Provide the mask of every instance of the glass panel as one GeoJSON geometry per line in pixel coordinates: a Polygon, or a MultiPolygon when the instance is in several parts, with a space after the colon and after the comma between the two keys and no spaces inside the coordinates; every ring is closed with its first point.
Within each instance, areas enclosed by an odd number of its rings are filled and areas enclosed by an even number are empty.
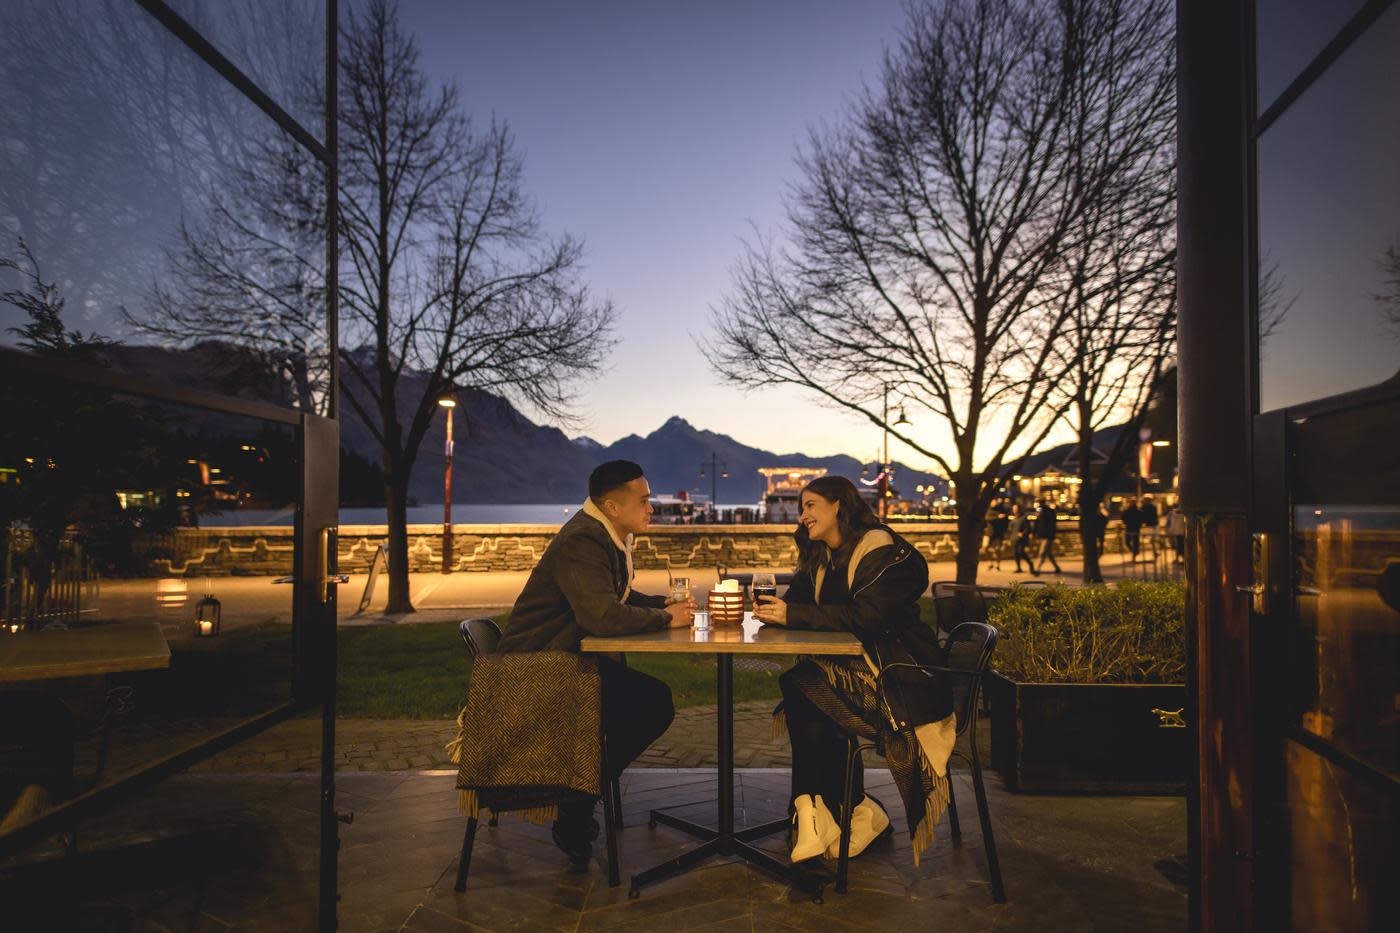
{"type": "Polygon", "coordinates": [[[325,0],[165,0],[169,6],[216,47],[316,139],[324,138],[323,115],[320,100],[325,64],[325,0]]]}
{"type": "Polygon", "coordinates": [[[1301,715],[1301,727],[1374,766],[1400,778],[1400,722],[1395,714],[1400,680],[1400,506],[1346,507],[1305,503],[1294,508],[1297,564],[1297,613],[1305,648],[1300,660],[1301,687],[1306,696],[1301,715]]]}
{"type": "Polygon", "coordinates": [[[1395,67],[1394,49],[1400,48],[1400,6],[1392,6],[1261,138],[1258,145],[1260,389],[1261,410],[1271,410],[1378,383],[1395,376],[1400,355],[1400,159],[1400,72],[1395,67]]]}
{"type": "Polygon", "coordinates": [[[0,169],[0,344],[40,354],[59,354],[177,384],[324,412],[328,366],[325,290],[324,175],[318,162],[138,6],[0,0],[0,169]]]}
{"type": "Polygon", "coordinates": [[[294,570],[292,528],[230,527],[225,517],[245,509],[293,511],[300,486],[298,435],[287,426],[128,397],[59,381],[0,375],[0,513],[5,578],[0,633],[0,813],[14,804],[25,787],[37,784],[51,800],[114,779],[292,699],[293,648],[292,625],[293,586],[274,583],[294,570]],[[150,660],[168,647],[169,664],[150,660]]]}
{"type": "Polygon", "coordinates": [[[1363,5],[1362,0],[1258,0],[1256,7],[1257,96],[1259,113],[1265,111],[1297,76],[1336,35],[1363,5]]]}

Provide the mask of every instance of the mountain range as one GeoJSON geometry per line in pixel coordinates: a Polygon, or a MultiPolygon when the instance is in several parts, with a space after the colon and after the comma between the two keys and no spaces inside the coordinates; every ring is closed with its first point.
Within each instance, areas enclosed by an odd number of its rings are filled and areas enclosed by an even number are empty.
{"type": "MultiPolygon", "coordinates": [[[[820,467],[858,482],[865,469],[873,477],[876,466],[845,455],[816,457],[796,452],[777,452],[746,445],[726,434],[698,429],[681,417],[673,417],[647,435],[631,434],[606,446],[589,437],[570,437],[558,428],[534,423],[499,394],[475,389],[460,391],[454,415],[453,501],[468,503],[533,504],[576,503],[585,498],[588,474],[599,462],[625,458],[642,464],[655,494],[714,493],[722,505],[758,503],[766,486],[760,467],[820,467]],[[712,480],[712,461],[729,474],[712,480]]],[[[115,368],[192,388],[292,405],[283,385],[256,377],[258,361],[245,351],[215,340],[182,349],[143,345],[114,345],[103,354],[115,368]]],[[[345,398],[341,407],[342,489],[348,505],[382,506],[380,453],[373,436],[345,398]]],[[[417,454],[410,483],[410,499],[422,504],[442,502],[446,417],[437,414],[417,454]]],[[[405,370],[399,378],[400,422],[409,422],[412,404],[424,394],[427,379],[424,375],[405,370]]],[[[912,497],[916,485],[932,485],[945,495],[948,487],[942,478],[895,464],[895,490],[912,497]]],[[[354,396],[358,385],[343,365],[340,383],[343,396],[354,396]]],[[[361,397],[362,407],[375,408],[361,397]]]]}

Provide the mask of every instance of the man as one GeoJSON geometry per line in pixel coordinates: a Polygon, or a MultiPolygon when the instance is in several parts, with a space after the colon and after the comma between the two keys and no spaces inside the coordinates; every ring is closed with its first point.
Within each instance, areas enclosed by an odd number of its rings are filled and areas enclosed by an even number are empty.
{"type": "Polygon", "coordinates": [[[1042,544],[1036,568],[1036,576],[1047,560],[1053,567],[1056,574],[1063,573],[1053,551],[1054,541],[1057,531],[1057,515],[1054,507],[1047,498],[1040,503],[1039,511],[1035,520],[1035,534],[1042,544]]]}
{"type": "Polygon", "coordinates": [[[1123,511],[1121,515],[1125,544],[1129,553],[1132,562],[1137,562],[1140,545],[1140,532],[1144,522],[1144,518],[1140,500],[1132,500],[1123,511]]]}
{"type": "MultiPolygon", "coordinates": [[[[503,652],[579,651],[582,637],[620,635],[691,625],[694,602],[670,602],[667,597],[646,595],[633,591],[632,536],[647,528],[652,513],[650,488],[638,463],[620,460],[600,464],[589,477],[589,495],[582,510],[562,527],[536,565],[515,604],[498,649],[503,652]]],[[[670,689],[664,682],[598,655],[602,688],[602,722],[608,750],[604,781],[612,780],[669,727],[674,713],[670,689]]],[[[575,867],[585,869],[599,828],[592,818],[593,802],[562,808],[554,827],[554,842],[569,856],[575,867]]]]}
{"type": "Polygon", "coordinates": [[[1028,546],[1031,538],[1031,523],[1022,504],[1018,502],[1013,504],[1009,529],[1013,542],[1013,558],[1015,562],[1015,573],[1022,573],[1021,564],[1023,558],[1028,571],[1038,576],[1039,572],[1034,566],[1028,550],[1028,546]]]}

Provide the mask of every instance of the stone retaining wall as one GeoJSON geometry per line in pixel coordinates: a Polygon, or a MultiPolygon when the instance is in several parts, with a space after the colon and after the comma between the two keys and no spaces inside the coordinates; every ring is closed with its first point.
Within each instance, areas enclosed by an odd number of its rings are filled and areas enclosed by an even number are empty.
{"type": "MultiPolygon", "coordinates": [[[[637,538],[633,549],[637,569],[679,569],[712,568],[720,564],[736,567],[789,567],[797,561],[791,526],[765,525],[697,525],[693,526],[655,526],[637,538]]],[[[211,527],[178,530],[165,541],[171,558],[152,561],[156,574],[180,576],[276,575],[292,573],[292,528],[285,526],[211,527]]],[[[461,572],[531,570],[558,529],[556,525],[453,525],[454,569],[461,572]]],[[[339,537],[339,569],[345,573],[366,573],[379,543],[386,541],[387,530],[382,526],[341,526],[339,537]]],[[[930,561],[952,561],[956,554],[956,527],[953,521],[892,525],[930,561]]],[[[408,529],[410,565],[415,572],[435,572],[441,568],[441,525],[410,525],[408,529]]],[[[1056,554],[1073,556],[1081,552],[1076,521],[1062,521],[1056,543],[1056,554]]],[[[1110,535],[1109,551],[1117,550],[1110,535]]]]}

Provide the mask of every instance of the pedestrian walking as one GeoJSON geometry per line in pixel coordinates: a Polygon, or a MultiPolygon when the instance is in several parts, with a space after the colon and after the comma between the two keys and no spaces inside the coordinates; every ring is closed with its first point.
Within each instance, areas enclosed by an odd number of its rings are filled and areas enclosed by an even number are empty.
{"type": "Polygon", "coordinates": [[[993,509],[989,517],[988,524],[989,530],[987,546],[989,554],[989,569],[1001,570],[1001,559],[1005,547],[1010,526],[1010,519],[999,502],[993,509]]]}
{"type": "Polygon", "coordinates": [[[1140,547],[1140,532],[1145,521],[1139,500],[1132,500],[1121,514],[1121,519],[1125,544],[1130,556],[1130,561],[1136,564],[1140,547]]]}
{"type": "Polygon", "coordinates": [[[1032,527],[1030,519],[1021,503],[1015,503],[1013,507],[1009,530],[1013,540],[1013,558],[1015,562],[1015,573],[1022,573],[1021,560],[1025,560],[1027,570],[1034,575],[1039,575],[1033,564],[1028,548],[1031,541],[1032,527]]]}
{"type": "Polygon", "coordinates": [[[1047,500],[1042,500],[1034,525],[1035,535],[1040,542],[1039,558],[1034,572],[1037,576],[1048,559],[1056,574],[1063,573],[1054,553],[1054,544],[1057,528],[1057,516],[1054,506],[1047,500]]]}

